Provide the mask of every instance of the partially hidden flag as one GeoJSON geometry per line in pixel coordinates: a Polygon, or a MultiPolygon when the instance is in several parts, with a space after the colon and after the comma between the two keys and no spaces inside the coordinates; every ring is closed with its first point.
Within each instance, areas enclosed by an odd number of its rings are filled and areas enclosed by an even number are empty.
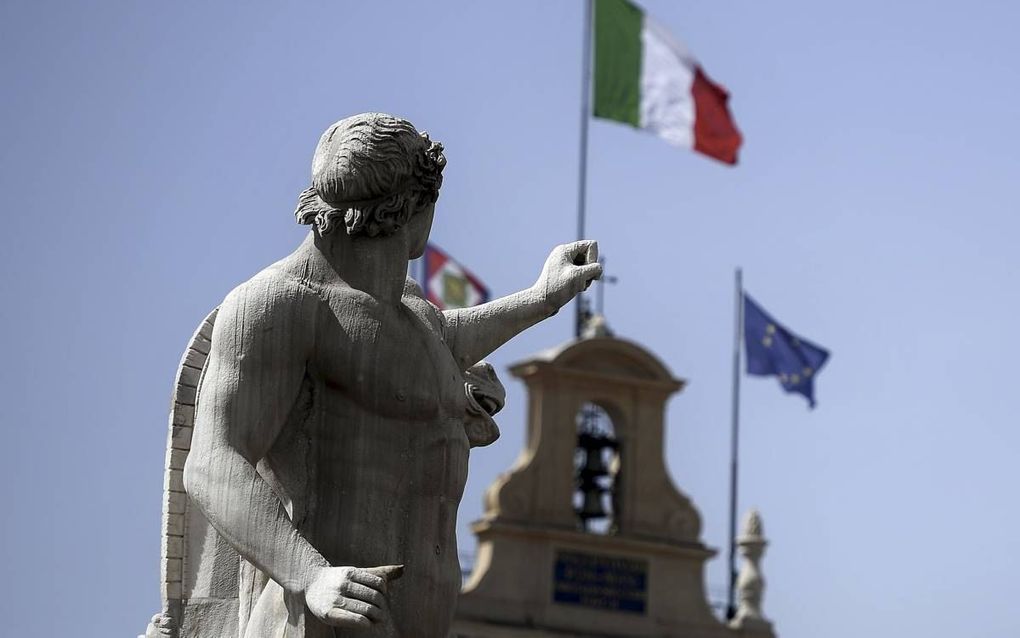
{"type": "Polygon", "coordinates": [[[426,247],[423,257],[421,284],[427,299],[441,310],[464,308],[487,302],[490,297],[489,291],[476,276],[433,244],[429,243],[426,247]]]}
{"type": "Polygon", "coordinates": [[[742,138],[728,109],[728,92],[710,80],[697,61],[686,48],[636,5],[627,0],[595,0],[594,39],[594,115],[650,131],[673,145],[693,149],[728,164],[735,164],[742,138]]]}
{"type": "Polygon", "coordinates": [[[743,293],[744,339],[748,374],[762,376],[776,376],[785,392],[801,394],[807,398],[811,407],[815,407],[814,390],[814,379],[829,357],[828,351],[796,335],[775,320],[748,295],[743,293]]]}

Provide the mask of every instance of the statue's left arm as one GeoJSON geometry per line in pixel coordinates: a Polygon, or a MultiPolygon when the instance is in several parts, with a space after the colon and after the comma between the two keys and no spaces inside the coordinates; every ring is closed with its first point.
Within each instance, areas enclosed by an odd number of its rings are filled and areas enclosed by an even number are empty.
{"type": "Polygon", "coordinates": [[[529,288],[475,307],[444,311],[447,327],[447,342],[461,369],[466,369],[478,362],[517,334],[554,314],[601,275],[602,269],[597,260],[597,242],[585,240],[555,247],[550,254],[537,281],[529,288]]]}

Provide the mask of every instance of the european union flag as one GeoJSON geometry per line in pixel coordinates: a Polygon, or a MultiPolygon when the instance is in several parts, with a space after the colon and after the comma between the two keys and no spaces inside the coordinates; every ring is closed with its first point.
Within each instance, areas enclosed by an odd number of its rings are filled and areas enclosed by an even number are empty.
{"type": "Polygon", "coordinates": [[[800,393],[807,398],[811,407],[815,407],[814,392],[814,378],[830,356],[828,351],[797,336],[773,319],[748,295],[744,292],[744,335],[748,374],[760,376],[776,375],[786,393],[800,393]]]}

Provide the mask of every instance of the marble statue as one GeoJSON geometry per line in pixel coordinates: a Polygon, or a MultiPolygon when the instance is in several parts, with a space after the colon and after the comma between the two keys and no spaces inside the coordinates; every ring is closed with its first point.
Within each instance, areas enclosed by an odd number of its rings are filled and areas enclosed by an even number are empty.
{"type": "Polygon", "coordinates": [[[333,638],[343,636],[443,638],[449,630],[461,581],[455,532],[457,511],[467,476],[469,447],[491,444],[499,434],[491,415],[503,405],[503,388],[483,358],[521,331],[550,316],[601,275],[595,241],[581,241],[554,248],[532,287],[476,307],[442,312],[425,300],[419,286],[406,276],[409,260],[422,256],[429,234],[446,162],[442,146],[401,118],[371,112],[343,119],[324,131],[313,157],[311,186],[300,195],[295,217],[312,230],[294,252],[234,289],[201,327],[186,352],[173,413],[164,514],[164,608],[149,627],[149,635],[182,638],[333,638]],[[191,630],[182,629],[183,606],[213,600],[211,595],[192,592],[203,577],[206,589],[233,598],[229,620],[191,619],[191,630]],[[185,374],[193,378],[194,388],[180,381],[185,374]]]}

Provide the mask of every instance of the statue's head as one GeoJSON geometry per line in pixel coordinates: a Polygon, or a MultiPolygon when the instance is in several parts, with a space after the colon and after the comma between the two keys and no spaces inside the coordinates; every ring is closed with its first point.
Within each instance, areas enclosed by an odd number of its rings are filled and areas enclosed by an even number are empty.
{"type": "Polygon", "coordinates": [[[430,209],[436,202],[442,182],[442,171],[446,163],[441,144],[431,141],[425,132],[419,133],[409,121],[381,113],[365,113],[343,119],[329,127],[320,138],[312,163],[312,186],[301,193],[295,215],[300,224],[314,224],[321,236],[329,235],[341,222],[349,236],[365,235],[370,237],[393,234],[417,213],[430,209]]]}

